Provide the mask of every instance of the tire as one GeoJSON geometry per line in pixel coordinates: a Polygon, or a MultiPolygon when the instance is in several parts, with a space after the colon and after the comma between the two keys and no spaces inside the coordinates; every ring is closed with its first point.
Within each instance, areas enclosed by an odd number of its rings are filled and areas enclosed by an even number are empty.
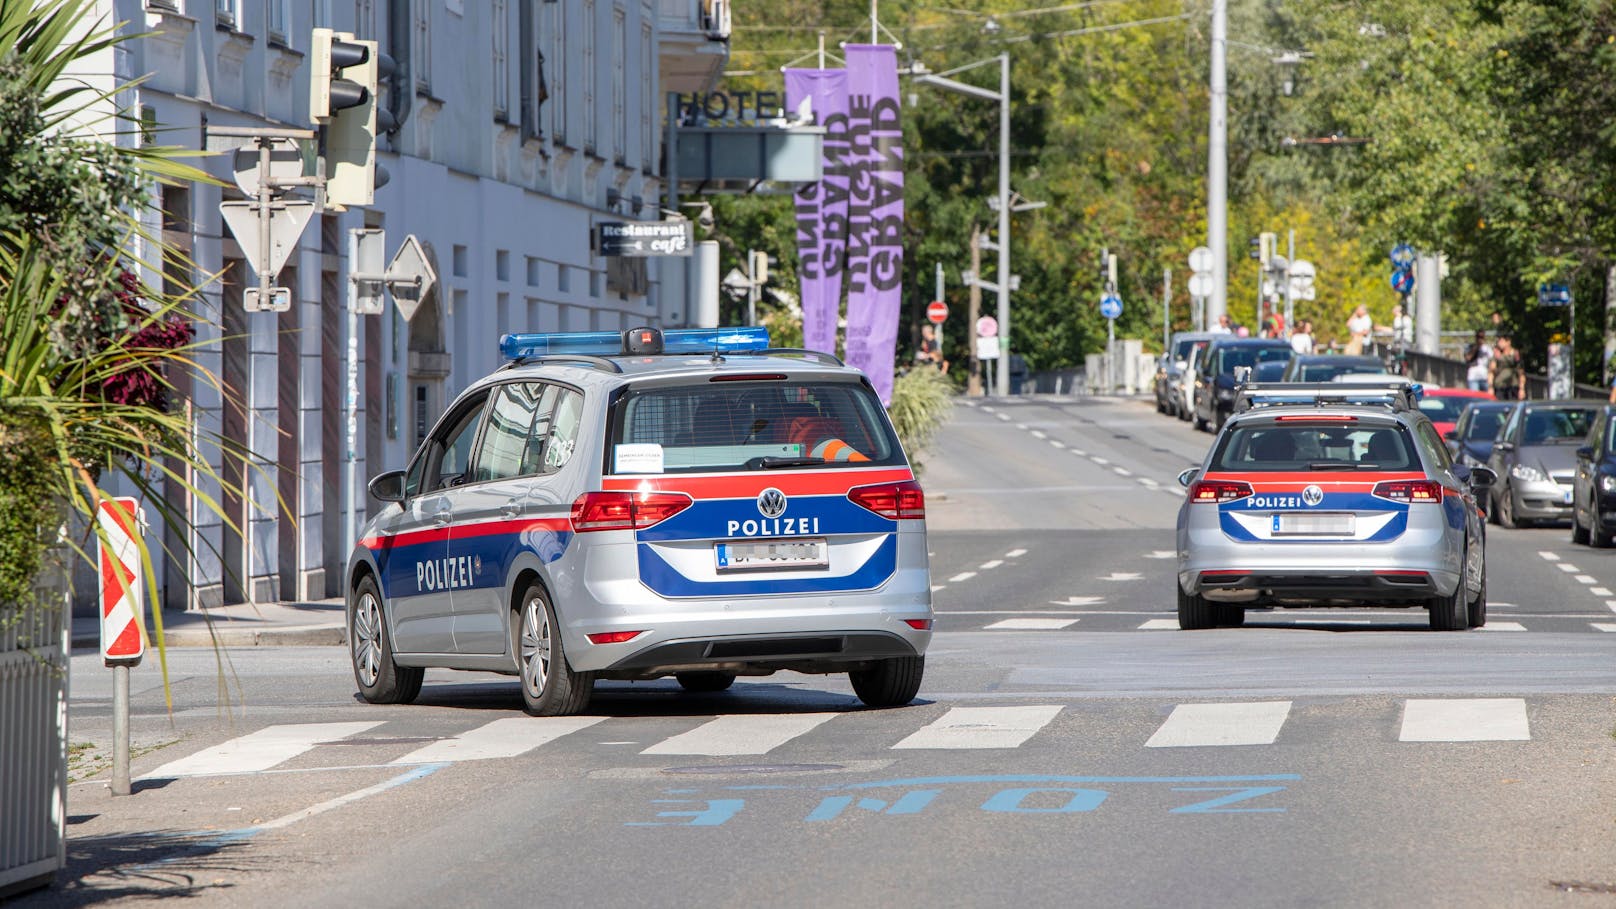
{"type": "Polygon", "coordinates": [[[1178,591],[1178,619],[1181,630],[1204,630],[1213,628],[1216,624],[1212,605],[1202,596],[1183,593],[1181,587],[1178,591]]]}
{"type": "Polygon", "coordinates": [[[1235,628],[1244,626],[1246,609],[1242,606],[1215,604],[1212,608],[1215,626],[1235,628]]]}
{"type": "Polygon", "coordinates": [[[1515,518],[1513,496],[1510,486],[1506,484],[1501,491],[1497,508],[1495,509],[1498,525],[1506,529],[1515,529],[1521,526],[1520,522],[1515,518]]]}
{"type": "Polygon", "coordinates": [[[1461,631],[1469,628],[1469,605],[1467,601],[1465,585],[1461,579],[1452,595],[1445,597],[1440,596],[1432,598],[1429,604],[1429,623],[1432,630],[1449,631],[1461,631]]]}
{"type": "Polygon", "coordinates": [[[1198,431],[1209,431],[1208,426],[1208,422],[1204,419],[1200,417],[1198,411],[1193,418],[1193,428],[1198,431]]]}
{"type": "Polygon", "coordinates": [[[1487,613],[1487,595],[1485,576],[1477,597],[1468,604],[1467,615],[1467,624],[1469,628],[1478,628],[1485,625],[1487,613]]]}
{"type": "Polygon", "coordinates": [[[542,585],[533,581],[522,595],[518,608],[511,613],[511,650],[517,662],[525,711],[533,716],[557,716],[574,715],[586,709],[591,698],[594,679],[594,673],[573,671],[567,661],[553,608],[542,585]]]}
{"type": "Polygon", "coordinates": [[[890,658],[878,661],[873,668],[850,671],[849,676],[854,691],[862,703],[871,708],[888,708],[905,706],[917,696],[923,677],[925,660],[924,656],[890,658]]]}
{"type": "Polygon", "coordinates": [[[1594,548],[1602,549],[1609,548],[1612,544],[1612,539],[1611,535],[1600,528],[1596,523],[1593,527],[1589,528],[1589,545],[1594,548]]]}
{"type": "Polygon", "coordinates": [[[737,677],[736,673],[716,671],[693,671],[676,673],[675,677],[680,686],[687,692],[702,693],[720,692],[729,689],[737,677]]]}
{"type": "Polygon", "coordinates": [[[1192,411],[1188,404],[1179,402],[1176,408],[1178,418],[1182,421],[1190,421],[1192,418],[1192,411]]]}
{"type": "Polygon", "coordinates": [[[1229,416],[1228,413],[1220,409],[1215,410],[1215,427],[1214,432],[1221,432],[1229,416]]]}
{"type": "Polygon", "coordinates": [[[1572,516],[1571,543],[1578,545],[1589,545],[1591,535],[1589,529],[1581,524],[1575,505],[1574,504],[1572,516]]]}
{"type": "Polygon", "coordinates": [[[347,609],[348,647],[357,686],[363,700],[375,704],[408,704],[419,695],[424,676],[424,668],[399,666],[394,662],[392,644],[376,583],[368,574],[354,590],[347,609]]]}

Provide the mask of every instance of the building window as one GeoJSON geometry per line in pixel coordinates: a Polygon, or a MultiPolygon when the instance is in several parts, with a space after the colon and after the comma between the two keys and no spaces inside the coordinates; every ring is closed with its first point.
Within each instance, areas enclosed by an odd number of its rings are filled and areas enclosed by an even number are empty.
{"type": "Polygon", "coordinates": [[[492,30],[493,96],[493,110],[496,119],[507,120],[509,116],[509,25],[506,0],[491,0],[492,30]]]}
{"type": "Polygon", "coordinates": [[[654,42],[652,27],[649,23],[648,11],[641,9],[647,20],[642,26],[641,67],[638,83],[641,97],[640,124],[641,139],[640,156],[641,168],[649,174],[656,159],[656,138],[654,130],[658,100],[656,87],[661,82],[654,68],[653,56],[654,42]]]}
{"type": "Polygon", "coordinates": [[[238,23],[237,0],[215,0],[216,23],[234,29],[238,23]]]}
{"type": "Polygon", "coordinates": [[[285,46],[290,46],[289,36],[291,32],[291,19],[290,0],[268,0],[268,33],[270,40],[285,46]]]}
{"type": "Polygon", "coordinates": [[[552,52],[550,56],[551,77],[548,82],[551,88],[552,134],[558,144],[566,144],[568,103],[566,43],[567,17],[567,3],[545,4],[551,12],[551,27],[549,31],[552,43],[552,52]]]}
{"type": "Polygon", "coordinates": [[[623,9],[615,8],[613,12],[612,55],[612,104],[613,156],[620,163],[626,159],[627,147],[626,52],[626,16],[623,9]]]}
{"type": "Polygon", "coordinates": [[[594,152],[597,148],[595,100],[596,92],[595,52],[596,38],[596,21],[594,0],[585,0],[582,9],[582,83],[583,144],[586,152],[594,152]]]}
{"type": "Polygon", "coordinates": [[[413,24],[412,29],[412,42],[410,62],[414,72],[417,91],[430,94],[431,78],[431,10],[434,0],[411,0],[413,24]]]}
{"type": "Polygon", "coordinates": [[[495,265],[496,279],[502,282],[506,282],[510,280],[510,254],[508,250],[496,250],[495,265]]]}

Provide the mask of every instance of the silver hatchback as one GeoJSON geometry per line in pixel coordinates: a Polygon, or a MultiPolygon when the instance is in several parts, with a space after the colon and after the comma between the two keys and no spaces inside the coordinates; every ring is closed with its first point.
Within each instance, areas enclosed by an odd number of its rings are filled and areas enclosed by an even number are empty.
{"type": "Polygon", "coordinates": [[[635,331],[504,337],[502,347],[513,362],[470,387],[448,409],[405,471],[382,474],[369,487],[383,505],[363,531],[348,568],[349,629],[356,682],[369,702],[408,702],[416,696],[428,666],[519,675],[526,709],[544,716],[585,710],[596,679],[637,680],[673,676],[689,691],[722,691],[739,675],[848,672],[859,699],[872,706],[905,705],[919,690],[932,623],[924,498],[881,404],[863,374],[826,355],[770,350],[763,330],[635,331]]]}
{"type": "Polygon", "coordinates": [[[1235,413],[1217,437],[1203,465],[1179,476],[1189,490],[1178,517],[1178,621],[1185,630],[1243,624],[1247,606],[1299,607],[1381,605],[1426,607],[1433,628],[1459,630],[1485,624],[1485,521],[1478,507],[1494,474],[1488,469],[1456,466],[1427,418],[1415,407],[1419,387],[1393,381],[1382,386],[1294,383],[1246,386],[1240,390],[1235,413]]]}

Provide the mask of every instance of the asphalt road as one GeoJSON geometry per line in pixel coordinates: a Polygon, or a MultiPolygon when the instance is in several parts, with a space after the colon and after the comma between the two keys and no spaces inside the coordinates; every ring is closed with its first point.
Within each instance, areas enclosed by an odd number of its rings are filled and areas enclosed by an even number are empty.
{"type": "Polygon", "coordinates": [[[137,795],[114,800],[103,785],[111,682],[92,655],[74,660],[72,718],[78,777],[69,794],[73,880],[18,905],[86,905],[184,894],[193,905],[799,905],[1408,906],[1573,906],[1616,904],[1616,612],[1616,553],[1570,546],[1567,529],[1496,531],[1489,536],[1489,628],[1467,633],[1428,632],[1423,610],[1253,611],[1247,628],[1176,632],[1171,573],[1177,472],[1197,461],[1211,439],[1136,402],[1046,399],[960,407],[925,462],[938,625],[920,701],[902,710],[862,710],[842,677],[781,676],[740,682],[723,695],[686,695],[670,682],[601,685],[589,717],[546,720],[525,717],[514,682],[494,675],[431,673],[417,705],[373,708],[358,701],[340,648],[266,648],[231,652],[223,673],[206,650],[171,654],[173,713],[151,662],[136,672],[137,795]]]}

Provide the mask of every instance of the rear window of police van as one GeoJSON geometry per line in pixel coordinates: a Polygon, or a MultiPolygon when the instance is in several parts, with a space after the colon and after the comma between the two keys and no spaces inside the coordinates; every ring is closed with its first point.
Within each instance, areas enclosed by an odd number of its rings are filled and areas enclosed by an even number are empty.
{"type": "Polygon", "coordinates": [[[907,463],[876,396],[863,384],[782,380],[739,382],[702,380],[698,383],[629,388],[614,406],[607,449],[607,472],[617,474],[697,472],[887,466],[907,463]]]}
{"type": "Polygon", "coordinates": [[[1316,422],[1250,422],[1237,426],[1226,433],[1213,457],[1210,470],[1240,472],[1346,471],[1358,470],[1402,471],[1423,469],[1407,432],[1398,422],[1322,421],[1316,422]]]}

